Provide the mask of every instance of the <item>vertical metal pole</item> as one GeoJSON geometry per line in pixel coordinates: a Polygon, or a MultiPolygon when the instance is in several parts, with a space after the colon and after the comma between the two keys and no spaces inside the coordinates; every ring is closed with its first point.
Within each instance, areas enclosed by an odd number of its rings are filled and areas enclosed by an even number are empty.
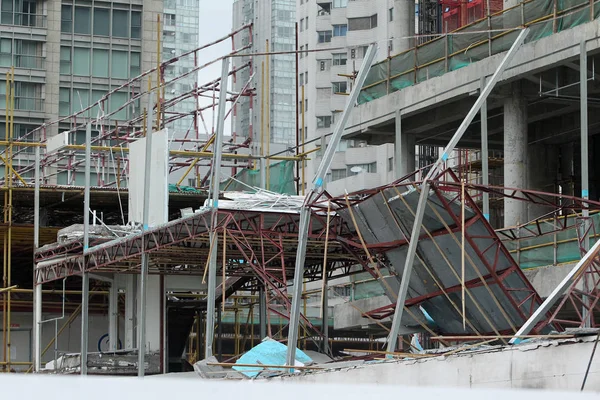
{"type": "MultiPolygon", "coordinates": [[[[151,175],[149,171],[149,166],[151,161],[152,145],[152,128],[153,92],[148,93],[148,105],[146,117],[145,157],[144,166],[145,171],[144,176],[144,193],[143,204],[142,227],[142,245],[141,266],[139,291],[138,324],[137,328],[138,338],[137,342],[138,352],[138,377],[143,377],[145,374],[146,333],[146,312],[147,294],[146,286],[148,277],[149,263],[149,255],[144,251],[145,247],[145,232],[148,228],[149,220],[149,203],[151,175]]],[[[160,116],[157,113],[157,120],[160,116]]]]}
{"type": "Polygon", "coordinates": [[[135,275],[129,274],[126,276],[125,299],[125,349],[131,350],[135,348],[134,322],[135,316],[135,299],[136,295],[135,292],[136,284],[135,279],[135,275]]]}
{"type": "Polygon", "coordinates": [[[87,375],[87,362],[88,340],[88,328],[89,322],[88,318],[89,308],[89,275],[85,271],[87,267],[87,255],[89,248],[89,218],[90,196],[90,182],[91,160],[91,125],[89,122],[86,127],[85,171],[84,207],[83,215],[84,217],[84,233],[83,254],[84,260],[83,265],[84,271],[82,277],[82,289],[81,344],[80,371],[82,375],[87,375]]]}
{"type": "Polygon", "coordinates": [[[116,274],[115,274],[109,290],[109,351],[116,351],[118,347],[118,333],[117,328],[118,306],[118,290],[116,282],[116,274]]]}
{"type": "Polygon", "coordinates": [[[262,189],[266,189],[266,161],[265,157],[261,157],[259,161],[260,175],[260,186],[262,189]]]}
{"type": "MultiPolygon", "coordinates": [[[[488,164],[489,160],[488,139],[488,128],[487,105],[487,101],[483,101],[480,111],[481,137],[481,149],[482,171],[482,185],[489,185],[489,168],[488,164]]],[[[482,199],[483,203],[483,215],[488,221],[490,220],[489,199],[489,193],[484,191],[482,199]]],[[[480,91],[483,91],[486,79],[484,75],[481,79],[480,91]]]]}
{"type": "MultiPolygon", "coordinates": [[[[581,149],[581,197],[584,199],[589,199],[589,189],[588,130],[588,98],[587,75],[587,58],[586,43],[583,39],[580,44],[580,99],[581,149]]],[[[589,214],[588,208],[582,210],[583,224],[583,246],[586,251],[590,249],[589,233],[588,229],[590,225],[589,214]]],[[[582,299],[583,303],[582,316],[587,316],[583,322],[585,327],[591,327],[591,316],[586,307],[589,303],[590,299],[584,295],[582,299]]],[[[584,292],[589,292],[590,288],[588,277],[584,275],[583,280],[584,292]]]]}
{"type": "Polygon", "coordinates": [[[286,359],[287,365],[294,366],[298,334],[298,329],[300,317],[300,307],[302,300],[302,291],[304,271],[304,263],[306,252],[306,247],[311,211],[309,202],[313,194],[322,191],[325,176],[330,167],[338,145],[342,137],[344,129],[356,102],[376,54],[377,49],[373,43],[368,48],[346,105],[339,122],[336,126],[330,141],[313,180],[314,189],[309,192],[300,213],[300,218],[298,237],[298,244],[295,265],[292,294],[292,303],[290,313],[290,319],[288,339],[288,347],[286,359]]]}
{"type": "MultiPolygon", "coordinates": [[[[216,340],[217,344],[217,354],[218,360],[222,360],[222,338],[223,334],[222,323],[222,311],[221,307],[217,307],[217,325],[218,323],[217,338],[216,340]]],[[[234,334],[235,332],[235,327],[234,329],[234,334]]]]}
{"type": "Polygon", "coordinates": [[[394,178],[398,179],[406,174],[402,165],[407,161],[402,159],[402,136],[401,121],[402,117],[401,114],[402,110],[398,109],[395,114],[395,145],[394,149],[395,151],[395,165],[396,173],[394,178]]]}
{"type": "Polygon", "coordinates": [[[323,292],[322,301],[322,306],[323,312],[321,324],[321,329],[323,337],[322,350],[323,353],[326,354],[329,352],[329,338],[328,331],[329,323],[328,325],[329,320],[328,309],[328,288],[323,292]]]}
{"type": "Polygon", "coordinates": [[[259,289],[259,319],[260,329],[259,328],[260,335],[261,342],[267,335],[267,318],[266,295],[264,286],[261,285],[259,289]]]}
{"type": "Polygon", "coordinates": [[[216,230],[217,222],[218,201],[220,190],[220,175],[223,137],[225,120],[226,100],[229,70],[229,58],[225,58],[222,63],[222,71],[219,96],[218,108],[217,127],[214,145],[213,168],[211,182],[210,205],[212,208],[210,238],[211,247],[210,254],[208,277],[208,288],[206,320],[205,359],[213,355],[214,325],[216,286],[218,237],[216,230]]]}
{"type": "MultiPolygon", "coordinates": [[[[34,269],[34,285],[35,289],[34,294],[34,371],[38,373],[41,369],[41,336],[42,304],[42,283],[37,281],[37,275],[34,269]]],[[[35,166],[34,177],[35,181],[34,202],[34,255],[39,247],[40,213],[40,200],[39,196],[40,190],[40,147],[36,145],[35,152],[35,166]]]]}
{"type": "Polygon", "coordinates": [[[523,29],[498,67],[496,71],[480,94],[478,98],[455,133],[439,158],[430,170],[424,180],[421,186],[421,191],[414,222],[402,276],[393,319],[387,347],[387,352],[392,353],[395,351],[408,288],[422,223],[426,204],[430,188],[428,182],[437,171],[440,165],[444,163],[455,148],[495,85],[523,42],[529,31],[528,28],[523,29]]]}

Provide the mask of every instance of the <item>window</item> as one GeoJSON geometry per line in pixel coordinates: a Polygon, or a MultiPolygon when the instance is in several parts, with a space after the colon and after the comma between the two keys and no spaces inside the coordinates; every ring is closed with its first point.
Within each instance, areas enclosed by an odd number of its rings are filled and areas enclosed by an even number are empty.
{"type": "Polygon", "coordinates": [[[61,12],[61,32],[66,33],[72,33],[72,6],[68,5],[62,5],[61,12]]]}
{"type": "Polygon", "coordinates": [[[165,26],[175,26],[176,24],[176,16],[173,14],[165,14],[164,17],[164,21],[165,26]]]}
{"type": "Polygon", "coordinates": [[[308,84],[308,74],[307,70],[304,74],[304,83],[307,84],[308,84]]]}
{"type": "Polygon", "coordinates": [[[71,74],[71,47],[61,46],[60,53],[60,74],[71,74]]]}
{"type": "Polygon", "coordinates": [[[305,99],[304,106],[304,111],[307,112],[308,112],[308,99],[305,99]]]}
{"type": "Polygon", "coordinates": [[[124,10],[113,10],[112,21],[112,35],[116,37],[129,38],[129,12],[124,10]]]}
{"type": "Polygon", "coordinates": [[[317,128],[327,128],[331,126],[332,122],[332,117],[330,116],[318,116],[317,119],[317,128]]]}
{"type": "Polygon", "coordinates": [[[101,36],[110,36],[110,30],[109,32],[110,22],[110,15],[109,17],[110,10],[102,8],[94,8],[93,23],[94,23],[93,28],[93,34],[101,36]]]}
{"type": "Polygon", "coordinates": [[[101,49],[94,49],[93,53],[92,76],[94,77],[109,78],[109,51],[101,49]]]}
{"type": "Polygon", "coordinates": [[[391,172],[393,169],[393,157],[389,157],[391,158],[388,158],[388,172],[391,172]]]}
{"type": "Polygon", "coordinates": [[[0,66],[9,67],[12,65],[12,39],[8,39],[2,38],[4,39],[0,39],[0,66]]]}
{"type": "Polygon", "coordinates": [[[393,8],[390,8],[388,11],[388,21],[393,21],[393,8]]]}
{"type": "Polygon", "coordinates": [[[136,52],[131,52],[130,55],[131,59],[130,66],[130,78],[132,78],[137,76],[141,74],[141,58],[140,53],[136,52]]]}
{"type": "Polygon", "coordinates": [[[300,25],[299,23],[300,28],[300,32],[302,32],[304,29],[304,20],[303,17],[300,21],[300,25]]]}
{"type": "Polygon", "coordinates": [[[299,86],[303,86],[304,84],[304,75],[305,74],[301,73],[299,75],[299,86]]]}
{"type": "Polygon", "coordinates": [[[347,7],[348,0],[333,0],[333,8],[342,8],[347,7]]]}
{"type": "Polygon", "coordinates": [[[376,14],[369,17],[351,18],[348,19],[348,30],[352,31],[359,30],[364,30],[371,29],[377,27],[377,14],[376,14]]]}
{"type": "Polygon", "coordinates": [[[378,163],[374,162],[373,163],[365,164],[359,164],[347,165],[347,169],[352,175],[356,175],[363,172],[372,173],[376,173],[377,171],[377,164],[378,163]],[[353,172],[352,169],[354,169],[359,172],[353,172]]]}
{"type": "Polygon", "coordinates": [[[305,29],[308,30],[309,28],[309,17],[306,17],[305,22],[305,29]]]}
{"type": "Polygon", "coordinates": [[[73,91],[73,112],[76,113],[81,111],[86,108],[89,104],[89,100],[90,94],[89,90],[84,89],[80,89],[74,88],[73,91]]]}
{"type": "Polygon", "coordinates": [[[66,88],[60,88],[59,91],[59,115],[62,116],[66,116],[71,114],[70,111],[70,103],[71,105],[70,96],[70,89],[66,88]]]}
{"type": "Polygon", "coordinates": [[[191,187],[195,187],[196,185],[196,179],[194,178],[188,178],[188,186],[191,187]]]}
{"type": "Polygon", "coordinates": [[[85,7],[75,6],[74,30],[74,34],[90,34],[91,20],[91,13],[89,7],[85,7]]]}
{"type": "Polygon", "coordinates": [[[141,27],[142,23],[141,12],[136,11],[132,11],[131,14],[131,38],[138,39],[142,38],[141,37],[141,27]]]}
{"type": "Polygon", "coordinates": [[[318,43],[327,43],[331,42],[332,34],[332,32],[330,31],[318,31],[318,43]]]}
{"type": "Polygon", "coordinates": [[[345,169],[332,169],[331,172],[331,180],[334,181],[346,178],[347,176],[347,170],[345,169]]]}
{"type": "Polygon", "coordinates": [[[344,82],[332,82],[332,88],[333,94],[342,93],[346,93],[347,91],[347,82],[343,81],[344,82]]]}
{"type": "Polygon", "coordinates": [[[303,58],[304,56],[304,51],[303,53],[304,47],[305,46],[300,46],[300,50],[299,48],[300,51],[299,58],[303,58]]]}
{"type": "Polygon", "coordinates": [[[330,15],[331,9],[331,3],[320,3],[322,4],[317,4],[318,8],[317,16],[323,16],[330,15]]]}
{"type": "Polygon", "coordinates": [[[333,25],[333,36],[346,36],[347,30],[347,25],[345,24],[341,25],[333,25]]]}
{"type": "Polygon", "coordinates": [[[335,53],[331,56],[333,56],[333,64],[334,66],[339,65],[346,65],[347,63],[347,53],[335,53]]]}
{"type": "Polygon", "coordinates": [[[129,71],[128,58],[128,52],[123,51],[112,50],[111,71],[111,77],[119,79],[127,79],[129,71]]]}
{"type": "Polygon", "coordinates": [[[364,58],[366,55],[368,48],[368,46],[362,46],[360,47],[361,51],[360,53],[362,58],[364,58]]]}
{"type": "Polygon", "coordinates": [[[73,54],[73,75],[88,76],[90,75],[90,48],[75,47],[73,54]]]}

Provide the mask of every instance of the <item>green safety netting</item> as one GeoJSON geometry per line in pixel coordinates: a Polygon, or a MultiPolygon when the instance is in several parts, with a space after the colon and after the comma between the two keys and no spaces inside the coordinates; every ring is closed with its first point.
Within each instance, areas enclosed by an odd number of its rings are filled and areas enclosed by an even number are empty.
{"type": "MultiPolygon", "coordinates": [[[[269,177],[268,180],[269,184],[267,189],[273,192],[292,195],[296,195],[296,188],[294,180],[294,161],[280,161],[269,166],[268,173],[269,177]]],[[[232,177],[221,183],[220,187],[222,191],[251,191],[253,187],[260,188],[260,169],[244,169],[232,177]]]]}
{"type": "Polygon", "coordinates": [[[493,15],[488,19],[479,20],[447,35],[423,44],[373,65],[370,69],[368,75],[359,95],[358,103],[362,104],[382,97],[388,94],[441,75],[447,72],[459,69],[492,55],[506,51],[511,47],[519,32],[515,29],[524,25],[530,27],[530,33],[525,42],[535,41],[547,36],[579,25],[600,17],[600,0],[591,3],[587,0],[528,0],[515,7],[493,15]],[[557,18],[553,20],[555,9],[557,18]]]}

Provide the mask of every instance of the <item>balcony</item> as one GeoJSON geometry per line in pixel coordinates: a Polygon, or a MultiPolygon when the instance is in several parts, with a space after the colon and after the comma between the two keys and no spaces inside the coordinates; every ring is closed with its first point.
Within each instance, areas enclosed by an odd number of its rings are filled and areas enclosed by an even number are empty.
{"type": "Polygon", "coordinates": [[[22,26],[27,27],[46,28],[47,24],[47,16],[41,14],[21,13],[17,13],[10,11],[2,11],[0,14],[0,24],[5,25],[22,26]]]}

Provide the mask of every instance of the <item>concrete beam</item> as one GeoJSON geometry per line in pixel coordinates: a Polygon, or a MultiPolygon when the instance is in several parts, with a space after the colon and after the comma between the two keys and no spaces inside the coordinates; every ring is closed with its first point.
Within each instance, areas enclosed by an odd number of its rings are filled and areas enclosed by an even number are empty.
{"type": "MultiPolygon", "coordinates": [[[[481,76],[490,76],[494,71],[505,54],[501,53],[472,64],[460,69],[426,81],[359,106],[353,115],[345,132],[349,134],[359,132],[371,126],[392,123],[395,117],[395,110],[402,109],[406,118],[423,112],[432,107],[436,107],[453,101],[479,89],[479,80],[481,76]]],[[[579,57],[579,42],[586,39],[588,52],[600,50],[600,39],[597,35],[597,20],[552,35],[524,45],[521,52],[517,55],[510,66],[503,75],[503,82],[507,82],[554,68],[579,57]]]]}

